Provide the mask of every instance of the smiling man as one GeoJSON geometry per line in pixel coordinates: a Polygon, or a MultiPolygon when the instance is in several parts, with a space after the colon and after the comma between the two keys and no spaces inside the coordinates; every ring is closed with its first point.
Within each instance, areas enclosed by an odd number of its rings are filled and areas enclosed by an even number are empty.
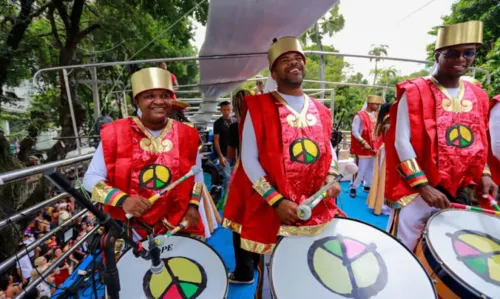
{"type": "MultiPolygon", "coordinates": [[[[101,130],[101,141],[85,175],[83,184],[86,190],[92,192],[92,200],[104,204],[105,209],[113,218],[126,221],[125,214],[130,213],[144,224],[153,229],[155,234],[161,233],[178,225],[184,218],[190,222],[186,232],[204,237],[203,223],[199,219],[198,209],[203,185],[203,174],[199,173],[194,179],[190,178],[162,196],[152,205],[147,199],[188,172],[195,165],[201,168],[201,160],[198,150],[199,136],[197,130],[183,123],[167,118],[174,94],[170,73],[160,68],[146,68],[132,74],[133,101],[138,110],[138,116],[118,120],[104,126],[101,130]]],[[[142,239],[146,237],[145,231],[132,219],[133,231],[135,239],[142,239]]]]}
{"type": "Polygon", "coordinates": [[[496,186],[492,181],[486,161],[488,153],[488,142],[486,132],[488,128],[488,94],[479,87],[461,78],[469,69],[482,42],[482,22],[472,21],[439,28],[435,50],[436,69],[429,77],[414,79],[397,84],[397,101],[391,108],[390,116],[391,122],[386,144],[387,158],[386,197],[393,209],[389,219],[388,230],[405,244],[410,250],[414,250],[429,217],[437,210],[450,207],[450,201],[470,204],[470,200],[467,196],[466,188],[478,184],[477,193],[483,197],[496,194],[496,186]]]}
{"type": "MultiPolygon", "coordinates": [[[[293,37],[285,37],[274,41],[268,52],[269,67],[273,78],[277,83],[277,91],[244,98],[240,124],[240,130],[242,138],[241,155],[241,165],[237,165],[229,187],[227,203],[224,213],[224,225],[240,235],[234,235],[236,270],[228,277],[232,283],[251,283],[253,279],[253,258],[251,252],[259,254],[270,254],[277,240],[278,235],[284,236],[297,235],[314,235],[319,233],[336,214],[337,208],[332,200],[328,199],[314,208],[311,220],[301,222],[297,216],[297,207],[308,197],[317,191],[327,182],[331,181],[338,175],[336,156],[330,144],[332,121],[329,109],[303,92],[302,85],[304,78],[306,60],[298,40],[293,37]]],[[[335,198],[340,192],[340,184],[335,184],[328,192],[328,198],[335,198]]]]}

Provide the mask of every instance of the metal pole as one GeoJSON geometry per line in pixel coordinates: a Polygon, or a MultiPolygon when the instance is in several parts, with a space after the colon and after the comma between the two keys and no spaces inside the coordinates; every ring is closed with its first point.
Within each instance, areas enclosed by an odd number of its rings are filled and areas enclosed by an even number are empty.
{"type": "Polygon", "coordinates": [[[91,72],[92,80],[92,92],[93,96],[94,112],[94,119],[97,120],[97,119],[100,115],[101,108],[100,107],[99,92],[99,88],[97,82],[97,68],[93,67],[91,72]]]}
{"type": "Polygon", "coordinates": [[[59,161],[52,162],[40,165],[33,166],[29,167],[23,169],[6,172],[0,174],[0,186],[8,183],[34,175],[41,173],[51,168],[58,167],[66,166],[92,159],[93,154],[88,154],[80,156],[59,161]]]}
{"type": "Polygon", "coordinates": [[[330,106],[332,121],[332,123],[335,123],[335,116],[334,112],[335,112],[334,106],[335,100],[335,90],[333,89],[331,89],[331,97],[330,106]]]}
{"type": "MultiPolygon", "coordinates": [[[[66,69],[63,69],[64,82],[65,84],[68,101],[72,122],[75,137],[78,137],[78,131],[76,123],[76,120],[74,112],[71,94],[69,82],[68,77],[68,73],[66,69]]],[[[78,152],[79,155],[81,155],[80,140],[81,139],[77,138],[75,139],[78,152]]]]}

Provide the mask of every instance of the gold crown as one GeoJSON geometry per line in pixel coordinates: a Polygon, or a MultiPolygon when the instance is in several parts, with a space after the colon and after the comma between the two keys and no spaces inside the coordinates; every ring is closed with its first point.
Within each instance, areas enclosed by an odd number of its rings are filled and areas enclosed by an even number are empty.
{"type": "Polygon", "coordinates": [[[371,95],[369,97],[368,95],[367,102],[369,104],[382,104],[383,102],[383,98],[381,96],[371,95]]]}
{"type": "Polygon", "coordinates": [[[171,92],[173,96],[173,86],[170,72],[160,68],[152,67],[142,69],[134,73],[131,78],[132,89],[134,98],[139,94],[145,91],[155,89],[165,89],[171,92]]]}
{"type": "Polygon", "coordinates": [[[268,50],[268,55],[269,67],[271,70],[275,62],[280,56],[286,53],[293,52],[297,52],[303,56],[304,63],[306,59],[299,41],[294,37],[284,37],[277,40],[275,38],[274,42],[268,50]]]}
{"type": "Polygon", "coordinates": [[[454,24],[441,27],[438,31],[437,42],[436,40],[435,50],[457,45],[466,44],[482,44],[483,38],[483,21],[469,21],[469,22],[454,24]]]}
{"type": "Polygon", "coordinates": [[[190,104],[186,102],[182,101],[176,99],[171,102],[173,110],[174,109],[179,110],[181,111],[190,106],[190,104]]]}

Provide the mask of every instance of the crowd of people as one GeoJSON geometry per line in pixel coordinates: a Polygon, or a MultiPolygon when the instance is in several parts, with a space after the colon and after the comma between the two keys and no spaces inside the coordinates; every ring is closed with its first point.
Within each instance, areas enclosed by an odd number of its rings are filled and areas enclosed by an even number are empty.
{"type": "MultiPolygon", "coordinates": [[[[23,291],[23,288],[36,279],[55,261],[66,252],[75,246],[75,243],[95,226],[95,217],[90,213],[88,213],[67,224],[60,230],[27,254],[20,256],[12,269],[1,274],[0,279],[0,299],[14,298],[23,291]]],[[[81,212],[82,208],[73,198],[68,196],[54,204],[47,206],[38,212],[32,221],[28,224],[23,233],[23,237],[17,245],[17,251],[21,252],[34,242],[40,239],[56,228],[64,224],[70,218],[81,212]]],[[[34,289],[26,294],[25,298],[39,299],[44,298],[50,298],[54,291],[61,285],[88,254],[87,240],[77,248],[63,261],[34,289]]],[[[51,197],[57,196],[59,192],[54,189],[51,193],[51,197]]],[[[73,184],[77,183],[75,177],[70,175],[73,179],[73,184]]]]}

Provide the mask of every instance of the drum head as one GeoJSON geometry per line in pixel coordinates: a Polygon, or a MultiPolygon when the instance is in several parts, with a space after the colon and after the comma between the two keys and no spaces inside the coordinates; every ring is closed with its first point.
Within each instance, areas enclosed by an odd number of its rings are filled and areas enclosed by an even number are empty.
{"type": "MultiPolygon", "coordinates": [[[[130,249],[119,260],[117,264],[121,287],[120,298],[129,299],[179,298],[192,299],[205,299],[226,298],[228,288],[227,271],[221,258],[210,246],[196,239],[180,236],[173,236],[166,239],[161,248],[161,256],[166,266],[166,271],[160,275],[151,275],[151,261],[147,261],[141,258],[136,258],[130,249]]],[[[142,242],[143,248],[148,248],[148,241],[142,242]]]]}
{"type": "Polygon", "coordinates": [[[445,210],[439,212],[431,217],[425,234],[428,246],[435,258],[443,263],[443,268],[458,281],[474,293],[479,295],[483,294],[490,298],[500,298],[500,219],[492,216],[470,211],[458,210],[445,210]]]}
{"type": "Polygon", "coordinates": [[[420,263],[409,250],[387,233],[370,225],[351,219],[335,218],[320,235],[306,237],[302,236],[282,238],[272,255],[270,276],[272,290],[277,299],[297,298],[354,298],[358,299],[379,298],[403,298],[408,299],[437,298],[432,282],[420,263]]]}

